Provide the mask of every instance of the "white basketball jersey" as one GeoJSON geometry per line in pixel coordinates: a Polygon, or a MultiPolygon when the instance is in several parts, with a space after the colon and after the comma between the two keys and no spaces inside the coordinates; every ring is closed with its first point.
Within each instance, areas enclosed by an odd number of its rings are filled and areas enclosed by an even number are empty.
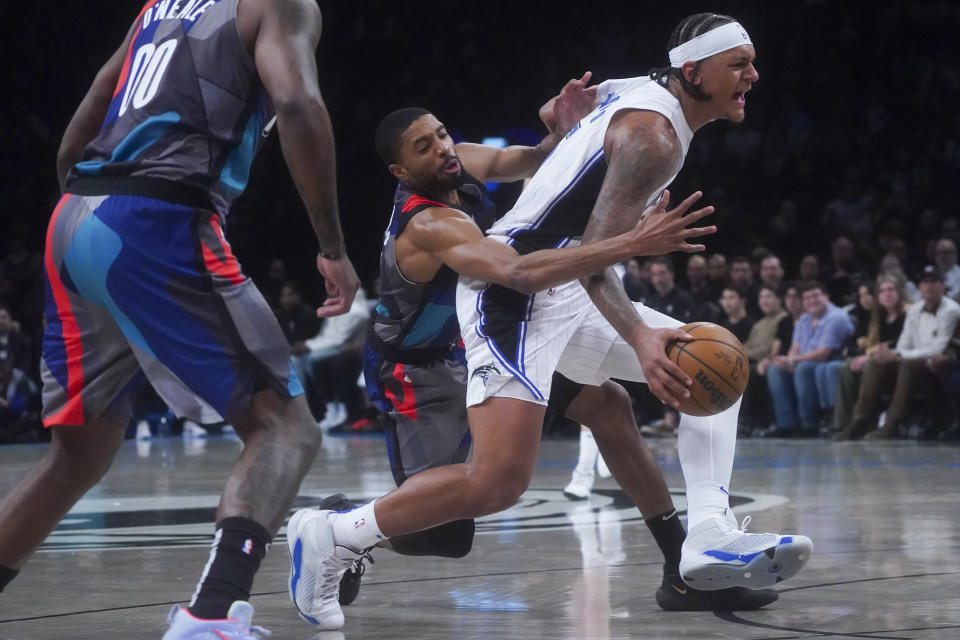
{"type": "MultiPolygon", "coordinates": [[[[685,119],[679,101],[662,86],[646,77],[607,80],[598,86],[596,107],[574,127],[546,159],[519,198],[515,206],[488,231],[489,236],[501,236],[521,254],[547,248],[560,247],[582,236],[601,188],[607,167],[603,146],[606,130],[614,114],[622,109],[637,109],[657,112],[669,119],[681,144],[682,154],[677,173],[686,155],[693,133],[685,119]]],[[[675,177],[675,173],[653,193],[647,206],[653,205],[675,177]]]]}

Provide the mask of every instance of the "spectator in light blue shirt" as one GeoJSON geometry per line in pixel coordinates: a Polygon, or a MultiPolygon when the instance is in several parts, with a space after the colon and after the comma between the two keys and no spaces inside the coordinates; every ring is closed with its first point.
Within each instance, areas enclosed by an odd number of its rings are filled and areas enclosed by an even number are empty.
{"type": "Polygon", "coordinates": [[[773,402],[777,425],[771,436],[816,435],[821,410],[833,408],[836,396],[836,385],[830,383],[832,379],[828,374],[828,363],[841,357],[842,348],[854,329],[848,314],[830,302],[824,285],[818,282],[809,282],[802,287],[802,296],[805,313],[799,318],[794,329],[792,344],[788,354],[775,357],[767,372],[767,381],[773,402]]]}

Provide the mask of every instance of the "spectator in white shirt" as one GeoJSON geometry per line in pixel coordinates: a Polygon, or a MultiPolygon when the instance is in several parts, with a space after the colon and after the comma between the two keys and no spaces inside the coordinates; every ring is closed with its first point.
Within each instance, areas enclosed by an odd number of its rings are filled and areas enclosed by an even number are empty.
{"type": "Polygon", "coordinates": [[[940,271],[931,264],[917,278],[922,298],[908,309],[902,332],[894,349],[881,345],[874,351],[869,362],[864,366],[860,394],[853,412],[853,422],[849,429],[851,437],[857,437],[876,426],[881,394],[893,391],[883,427],[866,435],[872,439],[889,439],[898,437],[900,425],[905,415],[911,395],[917,388],[922,375],[927,375],[926,361],[943,353],[960,318],[960,304],[944,296],[945,286],[940,271]]]}

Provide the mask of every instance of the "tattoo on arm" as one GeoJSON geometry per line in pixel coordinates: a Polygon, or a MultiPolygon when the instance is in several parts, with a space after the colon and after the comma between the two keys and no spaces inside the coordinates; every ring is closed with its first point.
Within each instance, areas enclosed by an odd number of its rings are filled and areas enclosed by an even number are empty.
{"type": "MultiPolygon", "coordinates": [[[[679,143],[662,116],[645,112],[628,112],[610,124],[605,142],[605,152],[610,161],[601,192],[583,236],[584,244],[623,233],[636,225],[657,188],[668,180],[679,159],[679,143]]],[[[612,267],[584,278],[580,281],[603,315],[625,339],[640,320],[612,267]]]]}

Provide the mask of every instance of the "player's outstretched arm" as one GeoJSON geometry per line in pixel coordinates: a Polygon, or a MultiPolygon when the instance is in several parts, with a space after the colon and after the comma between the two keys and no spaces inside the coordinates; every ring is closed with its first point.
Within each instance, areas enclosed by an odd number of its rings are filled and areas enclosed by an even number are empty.
{"type": "MultiPolygon", "coordinates": [[[[435,207],[423,211],[412,219],[397,241],[397,255],[405,275],[418,281],[430,280],[442,263],[470,278],[497,283],[523,293],[532,293],[575,280],[580,276],[645,252],[656,243],[651,243],[651,234],[644,233],[643,224],[617,236],[582,246],[543,250],[520,255],[510,246],[484,236],[470,217],[454,209],[435,207]]],[[[674,227],[681,227],[710,213],[710,207],[682,216],[700,196],[698,192],[670,212],[662,212],[659,218],[675,220],[674,227]]],[[[710,233],[712,228],[674,230],[675,246],[686,245],[683,235],[710,233]]]]}
{"type": "Polygon", "coordinates": [[[72,167],[81,160],[84,149],[99,133],[114,95],[115,90],[135,29],[131,27],[123,43],[112,55],[98,72],[88,91],[70,120],[61,141],[57,156],[57,174],[61,192],[65,187],[66,177],[72,167]]]}
{"type": "MultiPolygon", "coordinates": [[[[583,237],[583,243],[588,245],[623,232],[636,225],[655,190],[668,180],[680,159],[680,144],[664,116],[647,111],[624,111],[615,115],[606,133],[604,147],[609,164],[604,183],[583,237]]],[[[644,325],[613,269],[605,269],[580,280],[603,315],[636,352],[652,392],[665,403],[678,407],[680,399],[689,395],[686,388],[693,382],[665,354],[665,345],[673,339],[689,340],[691,336],[680,330],[653,329],[644,325]]]]}
{"type": "Polygon", "coordinates": [[[328,297],[318,314],[328,316],[346,312],[350,307],[359,284],[354,268],[346,254],[340,225],[336,186],[336,160],[331,122],[319,89],[315,53],[320,38],[322,22],[319,8],[314,0],[274,0],[262,3],[262,14],[254,47],[254,57],[259,76],[275,107],[278,133],[285,161],[309,216],[319,242],[318,269],[325,278],[328,297]]]}
{"type": "Polygon", "coordinates": [[[514,145],[504,148],[472,143],[461,143],[456,146],[457,153],[466,171],[482,182],[490,181],[507,182],[532,177],[547,156],[578,121],[592,110],[596,94],[596,87],[587,87],[592,72],[587,71],[581,78],[568,81],[559,94],[540,107],[539,114],[549,132],[537,146],[514,145]]]}

